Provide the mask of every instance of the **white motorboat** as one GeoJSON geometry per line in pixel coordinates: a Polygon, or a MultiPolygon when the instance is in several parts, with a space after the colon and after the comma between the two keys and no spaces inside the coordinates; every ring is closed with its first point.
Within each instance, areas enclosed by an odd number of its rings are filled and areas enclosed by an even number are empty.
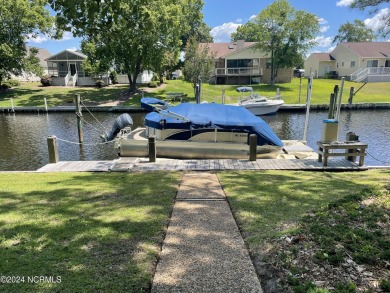
{"type": "Polygon", "coordinates": [[[275,114],[284,103],[285,102],[281,99],[270,99],[255,93],[251,93],[248,97],[244,99],[239,101],[237,105],[239,106],[243,106],[244,107],[252,113],[257,116],[264,115],[270,115],[275,114]]]}

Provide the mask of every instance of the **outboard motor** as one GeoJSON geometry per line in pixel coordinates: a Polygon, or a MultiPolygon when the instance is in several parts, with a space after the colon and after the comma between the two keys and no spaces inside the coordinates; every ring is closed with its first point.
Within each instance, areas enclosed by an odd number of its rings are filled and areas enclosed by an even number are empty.
{"type": "Polygon", "coordinates": [[[133,125],[133,121],[130,115],[126,113],[125,113],[123,114],[122,114],[118,117],[116,119],[109,134],[106,134],[106,140],[109,141],[113,140],[120,131],[122,129],[133,125]]]}

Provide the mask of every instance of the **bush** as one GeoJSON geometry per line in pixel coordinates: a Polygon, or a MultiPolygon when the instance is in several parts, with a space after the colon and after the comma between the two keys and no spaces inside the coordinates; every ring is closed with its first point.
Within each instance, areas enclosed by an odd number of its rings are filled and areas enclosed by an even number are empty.
{"type": "Polygon", "coordinates": [[[95,86],[99,88],[102,88],[105,84],[103,80],[99,79],[95,81],[95,86]]]}
{"type": "Polygon", "coordinates": [[[148,87],[153,88],[157,88],[158,84],[157,81],[151,81],[150,83],[149,81],[148,87]]]}
{"type": "Polygon", "coordinates": [[[8,80],[5,82],[5,83],[9,85],[10,85],[10,87],[20,86],[20,81],[12,79],[8,80]]]}
{"type": "Polygon", "coordinates": [[[11,88],[11,86],[7,83],[2,83],[0,87],[0,90],[5,90],[11,88]]]}
{"type": "Polygon", "coordinates": [[[155,73],[154,73],[152,78],[151,81],[159,81],[159,76],[155,73]]]}
{"type": "Polygon", "coordinates": [[[118,75],[116,71],[111,71],[109,75],[110,81],[111,79],[112,84],[118,84],[118,75]]]}
{"type": "Polygon", "coordinates": [[[51,86],[52,82],[52,80],[50,76],[48,75],[44,75],[46,76],[42,76],[40,81],[43,86],[51,86]]]}

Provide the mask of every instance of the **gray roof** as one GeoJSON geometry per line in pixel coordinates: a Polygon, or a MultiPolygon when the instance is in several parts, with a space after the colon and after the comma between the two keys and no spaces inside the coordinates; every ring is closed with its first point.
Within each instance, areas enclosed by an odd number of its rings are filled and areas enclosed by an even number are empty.
{"type": "Polygon", "coordinates": [[[46,61],[61,61],[59,60],[66,61],[81,61],[87,58],[87,56],[79,51],[75,50],[66,49],[66,50],[60,52],[46,59],[46,61]]]}
{"type": "Polygon", "coordinates": [[[348,42],[339,44],[340,45],[348,48],[355,53],[360,56],[364,58],[383,58],[390,57],[390,42],[348,42]]]}

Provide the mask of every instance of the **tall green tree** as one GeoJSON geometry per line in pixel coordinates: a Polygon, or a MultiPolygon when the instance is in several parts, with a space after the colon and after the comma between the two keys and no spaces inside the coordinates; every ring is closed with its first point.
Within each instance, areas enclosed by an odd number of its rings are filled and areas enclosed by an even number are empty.
{"type": "Polygon", "coordinates": [[[342,24],[338,30],[338,34],[334,37],[333,42],[334,44],[338,44],[342,42],[371,42],[376,38],[374,31],[366,26],[362,20],[356,20],[352,23],[348,22],[346,24],[342,24]]]}
{"type": "Polygon", "coordinates": [[[269,54],[270,58],[271,76],[271,84],[274,84],[279,68],[288,68],[300,63],[302,61],[302,57],[309,49],[315,45],[315,37],[319,32],[319,24],[317,16],[305,11],[297,10],[291,6],[287,0],[277,0],[263,10],[251,21],[241,26],[237,33],[232,35],[234,40],[243,39],[247,41],[257,41],[256,49],[269,54]]]}
{"type": "Polygon", "coordinates": [[[190,82],[193,86],[195,93],[196,85],[200,82],[198,81],[207,82],[212,75],[214,67],[214,60],[215,56],[210,52],[209,48],[205,42],[201,44],[195,36],[191,36],[188,40],[185,52],[185,58],[183,72],[185,81],[190,82]]]}
{"type": "Polygon", "coordinates": [[[165,61],[164,57],[168,52],[179,51],[181,44],[181,37],[190,30],[191,22],[201,22],[202,15],[201,10],[203,3],[199,0],[117,0],[107,1],[85,0],[49,0],[53,9],[58,12],[58,26],[64,29],[72,30],[75,35],[84,37],[84,41],[92,50],[86,52],[88,58],[106,66],[114,66],[120,69],[128,75],[130,83],[130,90],[135,92],[137,75],[144,69],[150,69],[160,71],[165,61]]]}
{"type": "Polygon", "coordinates": [[[42,74],[42,70],[38,65],[39,60],[36,58],[37,50],[32,48],[29,50],[26,45],[26,38],[36,36],[41,32],[50,34],[54,19],[50,15],[48,10],[44,8],[45,0],[2,0],[0,6],[0,84],[12,74],[19,75],[24,72],[34,73],[38,75],[42,74]]]}
{"type": "Polygon", "coordinates": [[[383,35],[381,36],[385,37],[390,34],[390,9],[385,5],[390,2],[390,0],[355,0],[351,3],[350,7],[352,8],[356,8],[362,10],[369,9],[369,13],[372,14],[378,13],[379,10],[382,4],[385,9],[382,10],[383,13],[381,17],[382,25],[379,29],[379,32],[383,35]]]}

